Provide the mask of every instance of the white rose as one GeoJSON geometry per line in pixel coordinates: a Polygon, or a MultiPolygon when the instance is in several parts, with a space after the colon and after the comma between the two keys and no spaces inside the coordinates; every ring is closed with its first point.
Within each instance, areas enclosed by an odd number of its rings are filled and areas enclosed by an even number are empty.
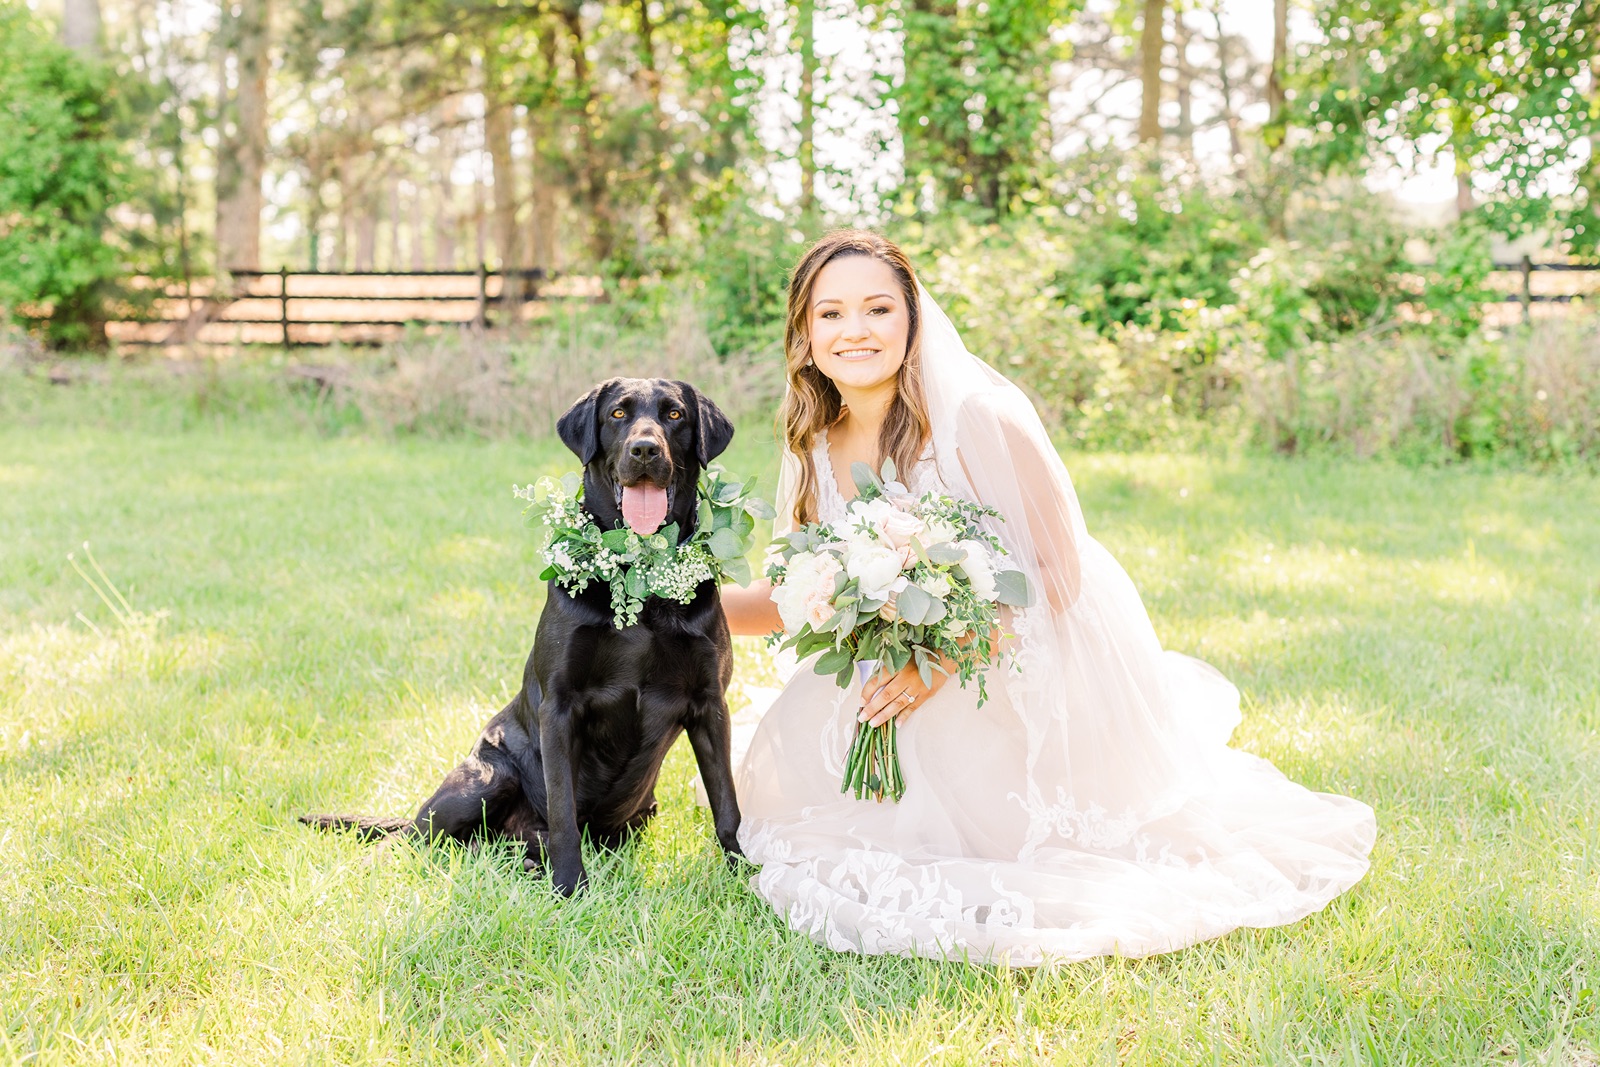
{"type": "Polygon", "coordinates": [[[851,502],[848,508],[848,519],[852,526],[866,525],[876,530],[882,530],[885,522],[890,514],[896,509],[886,500],[879,498],[868,501],[858,499],[851,502]]]}
{"type": "Polygon", "coordinates": [[[982,600],[993,601],[997,594],[993,566],[985,546],[978,542],[970,540],[964,540],[957,543],[957,547],[967,550],[967,556],[964,561],[956,565],[956,569],[967,578],[977,596],[982,600]]]}
{"type": "Polygon", "coordinates": [[[822,626],[836,613],[836,609],[828,598],[822,597],[815,597],[805,602],[804,619],[812,626],[813,630],[820,631],[822,626]]]}
{"type": "Polygon", "coordinates": [[[792,635],[799,632],[805,621],[805,599],[798,588],[787,583],[773,587],[770,597],[778,609],[785,631],[792,635]]]}
{"type": "Polygon", "coordinates": [[[923,578],[917,583],[922,590],[936,599],[943,600],[951,591],[953,587],[949,579],[944,574],[936,573],[932,576],[923,578]]]}
{"type": "Polygon", "coordinates": [[[934,518],[927,521],[926,525],[927,537],[925,544],[931,544],[952,541],[957,537],[959,532],[955,526],[943,518],[934,518]]]}
{"type": "MultiPolygon", "coordinates": [[[[792,557],[786,570],[783,584],[773,587],[772,600],[778,608],[787,633],[797,633],[813,614],[814,604],[831,602],[836,577],[841,569],[839,562],[831,553],[801,552],[792,557]]],[[[823,621],[832,613],[831,608],[823,621]]]]}
{"type": "Polygon", "coordinates": [[[913,538],[922,539],[927,536],[927,526],[919,517],[898,509],[892,509],[884,520],[883,529],[885,535],[894,548],[903,552],[908,548],[913,538]]]}
{"type": "Polygon", "coordinates": [[[880,600],[887,596],[901,571],[901,557],[899,551],[880,545],[867,546],[853,546],[847,558],[846,571],[852,579],[858,579],[861,596],[880,600]]]}
{"type": "Polygon", "coordinates": [[[952,618],[944,624],[942,631],[943,635],[952,640],[961,640],[969,631],[966,622],[956,618],[952,618]]]}

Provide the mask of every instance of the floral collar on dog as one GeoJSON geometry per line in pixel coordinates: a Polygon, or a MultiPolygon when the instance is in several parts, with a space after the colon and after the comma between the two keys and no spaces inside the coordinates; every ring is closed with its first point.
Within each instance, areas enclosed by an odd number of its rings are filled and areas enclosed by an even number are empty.
{"type": "Polygon", "coordinates": [[[614,624],[619,630],[635,624],[647,598],[654,596],[689,603],[701,583],[712,578],[747,585],[753,576],[746,555],[753,545],[755,519],[774,517],[772,506],[753,495],[754,481],[733,481],[719,464],[703,469],[697,485],[698,511],[695,532],[680,544],[678,524],[672,523],[644,537],[625,527],[603,531],[582,505],[583,487],[580,474],[571,471],[558,480],[547,477],[525,487],[513,486],[514,495],[529,502],[523,513],[539,519],[543,527],[545,568],[539,576],[542,581],[553,579],[570,594],[577,595],[597,580],[609,583],[614,624]]]}

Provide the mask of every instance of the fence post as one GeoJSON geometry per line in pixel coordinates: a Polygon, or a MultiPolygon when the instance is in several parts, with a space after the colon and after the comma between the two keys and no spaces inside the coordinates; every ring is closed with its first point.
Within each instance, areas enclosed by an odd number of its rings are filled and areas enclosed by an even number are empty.
{"type": "Polygon", "coordinates": [[[480,262],[478,266],[478,281],[477,304],[474,325],[481,330],[488,326],[487,302],[487,279],[488,275],[486,263],[480,262]]]}
{"type": "Polygon", "coordinates": [[[1532,263],[1530,255],[1526,254],[1522,258],[1520,267],[1522,280],[1521,299],[1524,325],[1531,324],[1531,305],[1532,301],[1531,286],[1532,263]]]}
{"type": "Polygon", "coordinates": [[[291,346],[288,295],[287,291],[288,269],[286,265],[280,267],[279,275],[280,281],[280,320],[283,346],[287,348],[291,346]]]}

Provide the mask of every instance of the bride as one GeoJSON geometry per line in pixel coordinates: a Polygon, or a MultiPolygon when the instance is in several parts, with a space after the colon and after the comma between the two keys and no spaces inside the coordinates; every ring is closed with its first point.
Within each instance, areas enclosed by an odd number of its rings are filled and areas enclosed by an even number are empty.
{"type": "MultiPolygon", "coordinates": [[[[744,853],[761,868],[754,885],[792,927],[835,949],[1029,965],[1112,954],[1138,956],[1174,950],[1236,929],[1287,924],[1314,912],[1362,878],[1375,834],[1374,812],[1361,802],[1296,786],[1264,760],[1226,746],[1240,713],[1238,691],[1212,667],[1162,648],[1127,573],[1087,532],[1068,474],[1026,396],[967,350],[898,247],[868,230],[843,230],[825,236],[801,258],[790,285],[786,337],[788,391],[780,415],[786,438],[775,532],[842,516],[853,489],[850,464],[892,458],[912,493],[944,492],[994,506],[1005,519],[991,525],[1032,585],[1035,603],[1008,620],[1010,659],[989,671],[988,700],[937,673],[925,687],[913,666],[849,692],[802,663],[760,721],[736,773],[744,853]],[[897,716],[906,794],[899,804],[857,800],[839,790],[845,754],[858,720],[880,723],[897,716]]],[[[768,581],[722,593],[732,632],[760,636],[781,627],[768,581]]]]}

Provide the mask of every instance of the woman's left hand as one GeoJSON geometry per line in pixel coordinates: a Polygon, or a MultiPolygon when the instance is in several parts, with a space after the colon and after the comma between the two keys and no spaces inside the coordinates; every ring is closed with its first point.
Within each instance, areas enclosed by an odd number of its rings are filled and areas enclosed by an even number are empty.
{"type": "MultiPolygon", "coordinates": [[[[903,724],[911,712],[922,705],[946,683],[948,675],[938,670],[932,671],[932,684],[925,686],[913,660],[893,675],[875,674],[867,683],[865,687],[866,702],[857,720],[875,727],[880,726],[893,717],[903,724]]],[[[942,663],[946,670],[954,671],[955,663],[945,659],[942,663]]]]}

